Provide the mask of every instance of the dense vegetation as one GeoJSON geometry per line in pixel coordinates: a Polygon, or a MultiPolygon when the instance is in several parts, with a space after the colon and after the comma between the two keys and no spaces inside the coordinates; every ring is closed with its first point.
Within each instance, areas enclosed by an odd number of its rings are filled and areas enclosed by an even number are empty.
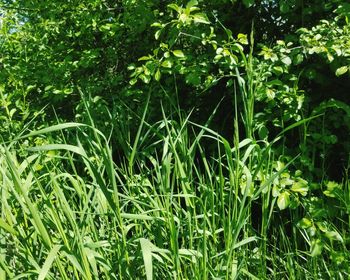
{"type": "Polygon", "coordinates": [[[350,164],[350,134],[350,4],[343,0],[190,0],[102,0],[2,1],[0,5],[1,16],[0,35],[0,181],[0,279],[343,279],[350,279],[350,181],[348,175],[350,164]]]}

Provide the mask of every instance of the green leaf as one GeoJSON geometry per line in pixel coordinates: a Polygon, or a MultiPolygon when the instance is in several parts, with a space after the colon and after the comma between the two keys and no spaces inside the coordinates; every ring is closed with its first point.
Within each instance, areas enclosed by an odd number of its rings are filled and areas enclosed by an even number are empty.
{"type": "Polygon", "coordinates": [[[298,226],[304,229],[310,228],[312,225],[312,221],[304,217],[301,221],[298,222],[298,226]]]}
{"type": "Polygon", "coordinates": [[[276,75],[279,75],[283,73],[284,71],[282,67],[280,66],[274,66],[272,70],[276,75]]]}
{"type": "Polygon", "coordinates": [[[232,247],[235,249],[236,249],[245,245],[251,242],[255,242],[259,240],[258,239],[256,236],[250,236],[252,237],[248,237],[239,242],[238,242],[232,247]]]}
{"type": "Polygon", "coordinates": [[[148,239],[140,238],[140,242],[144,263],[146,274],[146,279],[148,280],[152,280],[153,278],[153,273],[152,254],[152,249],[153,245],[148,239]]]}
{"type": "Polygon", "coordinates": [[[129,83],[131,85],[135,85],[137,82],[137,78],[134,78],[130,80],[129,83]]]}
{"type": "Polygon", "coordinates": [[[138,77],[145,83],[148,84],[150,82],[151,78],[149,75],[142,74],[138,77]]]}
{"type": "Polygon", "coordinates": [[[326,184],[327,190],[323,191],[324,194],[329,197],[336,197],[336,195],[340,190],[341,192],[341,185],[333,181],[330,181],[326,184]]]}
{"type": "Polygon", "coordinates": [[[237,36],[237,38],[238,42],[244,45],[247,45],[249,43],[248,40],[247,35],[245,34],[239,33],[237,36]]]}
{"type": "Polygon", "coordinates": [[[348,66],[343,66],[339,68],[338,68],[335,73],[337,75],[335,76],[340,76],[344,74],[348,71],[348,66]]]}
{"type": "Polygon", "coordinates": [[[291,57],[286,56],[281,59],[281,60],[284,64],[288,66],[291,65],[292,61],[290,58],[291,57]]]}
{"type": "Polygon", "coordinates": [[[121,213],[121,217],[125,219],[138,220],[153,220],[156,219],[152,216],[149,216],[145,214],[137,214],[125,213],[121,213]]]}
{"type": "Polygon", "coordinates": [[[185,57],[184,53],[180,50],[175,50],[171,52],[175,55],[173,56],[175,56],[179,58],[184,58],[185,57]]]}
{"type": "Polygon", "coordinates": [[[327,53],[327,58],[329,62],[332,62],[334,60],[334,56],[329,53],[327,53]]]}
{"type": "Polygon", "coordinates": [[[151,59],[152,57],[148,55],[149,56],[143,56],[138,59],[138,61],[146,61],[151,59]]]}
{"type": "Polygon", "coordinates": [[[51,126],[40,130],[34,131],[30,133],[23,136],[18,137],[17,139],[21,139],[29,137],[38,136],[36,135],[44,134],[56,131],[63,130],[70,128],[74,128],[83,127],[81,126],[87,127],[87,125],[86,124],[70,122],[71,123],[65,123],[51,126]]]}
{"type": "Polygon", "coordinates": [[[217,62],[224,56],[220,55],[216,55],[213,60],[213,62],[217,62]]]}
{"type": "Polygon", "coordinates": [[[156,81],[160,81],[161,75],[161,73],[159,69],[158,69],[155,74],[155,77],[154,77],[156,81]]]}
{"type": "Polygon", "coordinates": [[[183,8],[181,8],[177,5],[173,3],[171,5],[170,3],[167,7],[174,10],[178,13],[181,13],[182,9],[183,8]]]}
{"type": "Polygon", "coordinates": [[[127,66],[127,69],[130,71],[135,69],[136,68],[135,64],[131,64],[127,66]]]}
{"type": "Polygon", "coordinates": [[[158,40],[162,31],[162,29],[160,29],[156,31],[155,34],[155,39],[158,40]]]}
{"type": "Polygon", "coordinates": [[[189,9],[197,5],[198,5],[198,1],[196,0],[192,0],[188,2],[186,6],[186,9],[189,9]]]}
{"type": "Polygon", "coordinates": [[[293,60],[296,65],[297,65],[303,62],[304,58],[305,57],[301,54],[297,54],[294,58],[293,60]]]}
{"type": "Polygon", "coordinates": [[[4,229],[6,231],[13,235],[17,235],[18,234],[16,230],[11,226],[8,224],[0,217],[0,227],[4,229]]]}
{"type": "Polygon", "coordinates": [[[311,251],[310,253],[312,257],[315,257],[321,255],[323,247],[322,241],[319,239],[315,239],[317,240],[313,240],[311,244],[311,251]]]}
{"type": "Polygon", "coordinates": [[[272,196],[274,197],[278,197],[280,194],[280,189],[277,185],[273,185],[272,190],[272,196]]]}
{"type": "Polygon", "coordinates": [[[165,60],[164,60],[161,65],[162,67],[167,68],[171,68],[173,64],[172,63],[169,59],[165,60]]]}
{"type": "Polygon", "coordinates": [[[285,209],[289,206],[290,202],[290,194],[288,192],[284,192],[280,194],[277,200],[277,204],[280,210],[284,210],[285,209]]]}
{"type": "Polygon", "coordinates": [[[299,193],[303,196],[306,196],[308,191],[308,189],[307,182],[302,181],[298,181],[294,183],[291,188],[291,191],[299,193]]]}
{"type": "Polygon", "coordinates": [[[201,252],[195,250],[185,249],[179,249],[179,255],[185,256],[189,256],[194,257],[201,258],[202,256],[201,252]]]}
{"type": "Polygon", "coordinates": [[[158,22],[155,22],[151,24],[151,27],[156,27],[161,28],[162,26],[162,24],[158,22]]]}
{"type": "Polygon", "coordinates": [[[201,13],[197,13],[193,15],[193,21],[196,23],[210,24],[210,22],[206,15],[207,14],[201,13]]]}
{"type": "Polygon", "coordinates": [[[44,145],[33,147],[28,148],[27,150],[33,152],[47,151],[54,150],[64,150],[72,152],[87,158],[87,155],[85,151],[82,147],[66,144],[47,144],[49,145],[44,145]]]}
{"type": "Polygon", "coordinates": [[[344,242],[344,241],[340,234],[336,231],[327,231],[325,234],[325,235],[328,239],[338,241],[342,243],[344,242]]]}
{"type": "Polygon", "coordinates": [[[44,280],[46,277],[51,267],[53,262],[57,256],[59,251],[62,246],[63,245],[55,245],[50,252],[45,261],[39,273],[38,280],[44,280]]]}
{"type": "Polygon", "coordinates": [[[275,98],[276,92],[272,89],[266,88],[266,95],[269,100],[271,100],[275,98]]]}

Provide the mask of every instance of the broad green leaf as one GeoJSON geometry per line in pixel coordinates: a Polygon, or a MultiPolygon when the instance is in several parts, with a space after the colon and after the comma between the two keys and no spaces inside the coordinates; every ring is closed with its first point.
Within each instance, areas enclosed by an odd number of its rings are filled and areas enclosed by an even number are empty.
{"type": "Polygon", "coordinates": [[[193,15],[193,21],[196,23],[210,24],[210,22],[206,15],[207,14],[201,13],[197,13],[193,15]]]}
{"type": "Polygon", "coordinates": [[[344,74],[348,71],[348,66],[344,66],[339,68],[338,68],[335,73],[337,75],[335,76],[340,76],[344,74]]]}
{"type": "Polygon", "coordinates": [[[277,185],[273,185],[272,190],[272,196],[274,197],[278,197],[280,194],[280,189],[277,185]]]}
{"type": "Polygon", "coordinates": [[[155,74],[155,79],[156,81],[160,81],[161,75],[161,73],[159,69],[158,68],[155,74]]]}
{"type": "Polygon", "coordinates": [[[329,197],[336,197],[336,195],[340,190],[341,192],[341,185],[333,181],[330,181],[326,183],[327,190],[323,191],[324,194],[329,197]]]}
{"type": "Polygon", "coordinates": [[[217,62],[224,56],[220,55],[216,55],[213,60],[213,62],[217,62]]]}
{"type": "Polygon", "coordinates": [[[127,69],[130,70],[130,71],[135,69],[136,68],[135,64],[132,64],[128,65],[127,69]]]}
{"type": "Polygon", "coordinates": [[[276,75],[280,75],[284,72],[283,67],[279,66],[274,66],[272,69],[272,70],[276,75]]]}
{"type": "Polygon", "coordinates": [[[288,66],[291,65],[292,61],[290,57],[286,56],[281,59],[281,60],[284,64],[288,66]]]}
{"type": "MultiPolygon", "coordinates": [[[[275,98],[276,94],[275,90],[268,88],[266,88],[266,95],[269,100],[273,100],[275,98]]],[[[265,138],[261,138],[259,139],[263,139],[265,138]]]]}
{"type": "Polygon", "coordinates": [[[130,80],[129,83],[131,85],[135,85],[137,82],[137,78],[134,78],[130,80]]]}
{"type": "Polygon", "coordinates": [[[161,34],[162,30],[163,29],[160,29],[156,31],[155,34],[155,39],[158,40],[161,34]]]}
{"type": "Polygon", "coordinates": [[[304,217],[303,219],[298,222],[298,226],[304,229],[310,228],[312,225],[312,221],[304,217]]]}
{"type": "Polygon", "coordinates": [[[173,56],[175,56],[179,58],[184,58],[185,57],[184,53],[180,50],[175,50],[171,52],[175,55],[173,56]]]}
{"type": "Polygon", "coordinates": [[[308,191],[308,189],[307,182],[301,181],[300,180],[296,182],[292,185],[291,190],[291,191],[299,193],[303,196],[306,196],[308,191]]]}
{"type": "Polygon", "coordinates": [[[186,9],[189,9],[197,5],[198,5],[198,1],[196,0],[192,0],[188,2],[186,6],[186,9]]]}
{"type": "Polygon", "coordinates": [[[173,64],[172,63],[171,61],[167,59],[168,60],[164,60],[161,65],[162,67],[167,68],[171,68],[173,64]]]}
{"type": "Polygon", "coordinates": [[[139,77],[139,79],[141,79],[144,83],[148,84],[151,80],[151,77],[150,76],[145,74],[141,74],[139,77]]]}
{"type": "Polygon", "coordinates": [[[344,241],[340,234],[336,231],[327,231],[325,234],[325,235],[328,239],[338,241],[343,243],[344,241]]]}
{"type": "Polygon", "coordinates": [[[293,60],[296,65],[297,65],[303,62],[304,58],[305,57],[301,54],[297,54],[294,58],[293,60]]]}
{"type": "Polygon", "coordinates": [[[151,27],[160,27],[158,28],[162,27],[162,24],[158,22],[155,22],[151,24],[151,27]]]}
{"type": "Polygon", "coordinates": [[[285,209],[289,206],[290,202],[290,194],[288,192],[284,192],[279,195],[277,200],[277,204],[280,210],[284,210],[285,209]]]}
{"type": "Polygon", "coordinates": [[[323,244],[321,240],[320,239],[316,239],[311,242],[311,250],[310,254],[313,258],[314,257],[321,255],[323,247],[323,244]]]}
{"type": "Polygon", "coordinates": [[[171,4],[170,5],[169,3],[168,8],[175,10],[177,13],[181,13],[182,9],[182,8],[177,5],[173,3],[171,4]]]}
{"type": "Polygon", "coordinates": [[[222,53],[224,49],[220,47],[216,49],[216,54],[218,55],[222,53]]]}
{"type": "Polygon", "coordinates": [[[237,36],[237,38],[238,42],[244,45],[247,45],[249,43],[248,40],[247,35],[245,34],[239,33],[237,36]]]}
{"type": "Polygon", "coordinates": [[[327,58],[329,62],[332,62],[334,60],[334,56],[329,53],[327,53],[327,58]]]}

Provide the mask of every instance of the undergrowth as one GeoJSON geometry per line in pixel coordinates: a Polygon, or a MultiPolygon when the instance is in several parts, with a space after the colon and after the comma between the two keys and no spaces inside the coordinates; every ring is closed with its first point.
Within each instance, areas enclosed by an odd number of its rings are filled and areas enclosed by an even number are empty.
{"type": "Polygon", "coordinates": [[[240,138],[237,121],[233,143],[209,128],[208,124],[201,125],[191,122],[191,115],[167,115],[163,110],[163,118],[153,123],[147,123],[147,105],[136,136],[127,144],[129,150],[120,161],[113,160],[112,146],[106,137],[95,127],[91,116],[89,125],[78,123],[63,123],[18,136],[14,141],[2,143],[0,157],[1,182],[0,255],[1,279],[204,279],[347,279],[349,275],[349,208],[350,202],[349,181],[345,179],[341,182],[319,182],[320,186],[303,179],[301,171],[293,169],[293,160],[274,153],[273,145],[279,141],[284,132],[271,142],[240,138]],[[46,144],[25,148],[24,143],[33,141],[37,136],[46,139],[46,144]],[[75,143],[65,143],[66,133],[75,135],[75,143]],[[210,154],[202,144],[203,140],[212,142],[210,154]],[[55,135],[62,143],[50,144],[50,135],[55,135]]]}

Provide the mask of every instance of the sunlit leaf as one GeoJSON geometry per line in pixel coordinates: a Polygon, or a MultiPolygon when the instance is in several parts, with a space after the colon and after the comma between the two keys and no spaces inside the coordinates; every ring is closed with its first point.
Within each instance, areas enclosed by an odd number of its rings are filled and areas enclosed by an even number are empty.
{"type": "Polygon", "coordinates": [[[203,13],[197,13],[193,15],[193,20],[195,23],[199,23],[210,24],[210,22],[206,15],[203,13]]]}
{"type": "Polygon", "coordinates": [[[335,76],[340,76],[344,74],[348,71],[348,66],[343,66],[339,68],[338,68],[335,73],[337,75],[335,76]]]}
{"type": "Polygon", "coordinates": [[[288,192],[284,192],[279,195],[277,200],[277,204],[280,210],[284,210],[285,209],[289,206],[290,202],[290,194],[288,192]]]}
{"type": "Polygon", "coordinates": [[[320,239],[316,239],[311,242],[311,247],[310,254],[313,258],[314,257],[321,255],[323,247],[323,244],[321,240],[320,239]]]}
{"type": "Polygon", "coordinates": [[[173,52],[174,56],[178,57],[179,58],[184,58],[185,57],[184,53],[180,50],[174,50],[173,52]]]}

